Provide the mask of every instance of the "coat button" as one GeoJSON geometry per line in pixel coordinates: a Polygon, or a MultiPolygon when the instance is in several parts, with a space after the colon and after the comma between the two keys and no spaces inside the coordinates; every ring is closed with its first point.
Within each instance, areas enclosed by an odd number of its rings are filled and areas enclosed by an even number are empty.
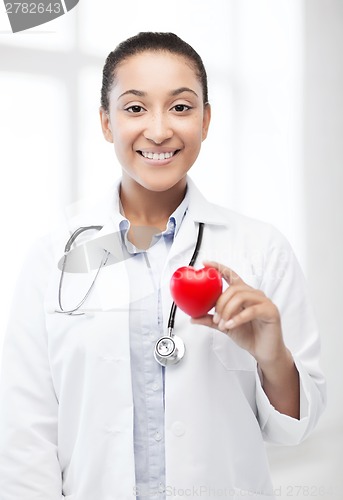
{"type": "Polygon", "coordinates": [[[184,434],[186,430],[184,423],[179,421],[177,421],[173,423],[171,428],[174,435],[179,437],[183,435],[185,435],[184,434]]]}
{"type": "Polygon", "coordinates": [[[107,426],[105,426],[105,432],[111,435],[113,435],[120,434],[121,430],[115,427],[107,426]]]}
{"type": "Polygon", "coordinates": [[[122,362],[124,358],[118,357],[119,356],[107,355],[100,356],[101,359],[107,363],[115,363],[122,362]]]}
{"type": "Polygon", "coordinates": [[[162,437],[161,433],[157,431],[154,436],[155,440],[157,441],[161,441],[162,437]]]}

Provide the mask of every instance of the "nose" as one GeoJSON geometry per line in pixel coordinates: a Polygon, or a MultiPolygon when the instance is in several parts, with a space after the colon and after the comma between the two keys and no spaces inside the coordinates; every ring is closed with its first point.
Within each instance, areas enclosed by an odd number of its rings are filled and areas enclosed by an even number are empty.
{"type": "Polygon", "coordinates": [[[167,116],[163,113],[157,113],[150,117],[144,132],[144,137],[149,140],[157,144],[160,144],[171,138],[173,135],[173,131],[171,127],[167,116]]]}

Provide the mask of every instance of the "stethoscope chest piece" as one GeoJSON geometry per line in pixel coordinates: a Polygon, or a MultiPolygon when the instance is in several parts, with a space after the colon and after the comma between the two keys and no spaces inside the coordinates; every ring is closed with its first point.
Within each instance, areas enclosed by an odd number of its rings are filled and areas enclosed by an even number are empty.
{"type": "MultiPolygon", "coordinates": [[[[173,335],[175,316],[177,307],[174,301],[171,307],[168,323],[168,335],[162,337],[158,339],[155,345],[154,354],[155,359],[160,365],[165,366],[177,364],[184,357],[185,351],[185,346],[183,341],[180,337],[173,335]]],[[[197,240],[193,255],[188,266],[193,266],[194,264],[200,249],[203,233],[204,223],[200,222],[197,240]]]]}
{"type": "MultiPolygon", "coordinates": [[[[174,301],[171,307],[168,323],[168,335],[162,337],[157,340],[154,350],[154,357],[159,364],[163,366],[173,365],[179,363],[184,356],[185,352],[185,346],[183,341],[180,337],[173,335],[173,331],[175,318],[175,314],[177,307],[174,301]]],[[[70,315],[83,315],[83,312],[77,312],[86,300],[94,287],[95,283],[101,268],[105,266],[108,260],[109,252],[104,249],[104,255],[94,278],[87,292],[77,306],[69,310],[65,310],[62,306],[62,285],[67,261],[67,257],[73,244],[78,236],[85,231],[92,230],[101,230],[103,226],[86,226],[77,228],[70,237],[65,246],[64,256],[61,271],[58,293],[58,297],[60,309],[55,312],[70,315]]],[[[196,244],[193,255],[188,266],[193,266],[200,249],[203,233],[204,223],[200,222],[196,244]]]]}
{"type": "Polygon", "coordinates": [[[169,335],[160,338],[156,343],[154,352],[154,356],[157,362],[163,366],[166,366],[176,364],[184,357],[185,351],[185,347],[183,342],[181,338],[177,336],[173,335],[169,335]]]}

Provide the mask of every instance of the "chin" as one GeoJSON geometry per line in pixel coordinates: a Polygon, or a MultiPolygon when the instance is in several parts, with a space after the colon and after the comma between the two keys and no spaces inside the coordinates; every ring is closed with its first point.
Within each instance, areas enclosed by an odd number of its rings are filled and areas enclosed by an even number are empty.
{"type": "Polygon", "coordinates": [[[152,192],[156,192],[156,193],[160,192],[160,193],[169,191],[178,186],[179,186],[179,182],[175,182],[177,183],[173,183],[157,184],[147,184],[146,186],[142,186],[144,187],[148,190],[152,192]]]}
{"type": "Polygon", "coordinates": [[[175,177],[173,178],[169,177],[168,179],[157,178],[151,179],[152,178],[136,180],[142,187],[150,191],[155,192],[165,192],[181,184],[186,185],[186,173],[182,176],[175,177]]]}

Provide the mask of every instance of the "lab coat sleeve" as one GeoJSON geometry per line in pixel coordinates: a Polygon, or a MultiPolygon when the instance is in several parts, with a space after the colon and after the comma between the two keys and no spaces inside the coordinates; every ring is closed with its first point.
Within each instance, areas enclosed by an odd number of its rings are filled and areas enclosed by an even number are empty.
{"type": "Polygon", "coordinates": [[[297,444],[307,437],[314,428],[325,407],[326,399],[326,392],[325,381],[319,365],[320,349],[320,341],[317,327],[307,291],[304,276],[291,247],[281,233],[273,229],[268,246],[269,250],[265,252],[264,267],[261,288],[264,292],[277,306],[280,312],[282,329],[285,343],[291,352],[300,377],[300,420],[296,419],[280,413],[271,405],[262,387],[263,376],[258,370],[256,374],[256,398],[259,421],[265,440],[279,444],[297,444]]]}
{"type": "Polygon", "coordinates": [[[55,394],[50,371],[43,304],[43,298],[48,276],[51,258],[47,243],[47,238],[43,238],[30,252],[19,278],[14,296],[12,309],[3,347],[0,384],[0,500],[62,500],[62,482],[57,450],[57,428],[58,402],[55,394]]]}

